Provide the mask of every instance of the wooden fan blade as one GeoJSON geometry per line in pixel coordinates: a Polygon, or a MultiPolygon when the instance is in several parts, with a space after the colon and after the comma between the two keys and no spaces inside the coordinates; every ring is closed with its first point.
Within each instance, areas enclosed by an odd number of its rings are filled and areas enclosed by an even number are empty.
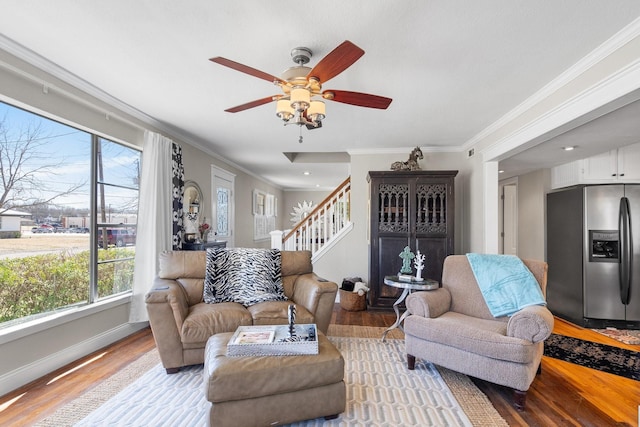
{"type": "Polygon", "coordinates": [[[315,65],[312,70],[308,73],[307,78],[314,78],[323,83],[329,80],[344,71],[359,59],[366,52],[349,41],[345,41],[328,54],[315,65]]]}
{"type": "Polygon", "coordinates": [[[242,111],[262,105],[269,103],[273,101],[278,98],[277,94],[276,96],[271,96],[250,102],[234,107],[224,110],[226,112],[234,113],[242,111]]]}
{"type": "Polygon", "coordinates": [[[221,57],[214,57],[209,60],[219,64],[250,75],[271,82],[277,82],[281,84],[285,84],[285,81],[277,77],[267,73],[234,61],[221,57]]]}
{"type": "Polygon", "coordinates": [[[342,103],[363,107],[382,109],[387,109],[393,99],[380,96],[363,93],[349,91],[335,90],[327,90],[323,92],[323,96],[327,99],[342,103]],[[330,97],[332,93],[334,97],[330,97]]]}

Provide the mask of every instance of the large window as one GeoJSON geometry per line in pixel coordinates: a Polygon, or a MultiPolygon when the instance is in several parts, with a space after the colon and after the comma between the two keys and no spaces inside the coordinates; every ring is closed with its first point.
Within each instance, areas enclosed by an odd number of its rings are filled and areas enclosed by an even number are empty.
{"type": "Polygon", "coordinates": [[[141,152],[136,149],[48,119],[0,102],[0,167],[2,174],[0,191],[0,328],[80,305],[88,304],[131,290],[135,249],[141,152]]]}

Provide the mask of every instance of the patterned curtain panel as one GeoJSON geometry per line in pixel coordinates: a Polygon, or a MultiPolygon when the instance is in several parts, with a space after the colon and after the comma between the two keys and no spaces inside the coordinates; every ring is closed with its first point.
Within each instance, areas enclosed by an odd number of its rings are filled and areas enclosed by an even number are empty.
{"type": "Polygon", "coordinates": [[[173,250],[177,250],[182,248],[183,214],[183,208],[184,180],[184,167],[182,161],[182,150],[180,146],[173,142],[172,149],[172,166],[173,170],[172,187],[172,211],[173,225],[172,242],[173,250]]]}

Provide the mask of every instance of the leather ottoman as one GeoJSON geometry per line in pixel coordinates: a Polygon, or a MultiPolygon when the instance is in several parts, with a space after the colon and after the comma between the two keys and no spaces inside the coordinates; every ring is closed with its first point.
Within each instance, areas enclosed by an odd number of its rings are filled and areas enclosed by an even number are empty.
{"type": "Polygon", "coordinates": [[[344,381],[344,360],[341,354],[322,333],[318,334],[318,354],[298,356],[270,356],[226,357],[227,344],[233,333],[223,333],[212,336],[207,342],[205,350],[204,377],[206,398],[210,403],[209,425],[213,427],[238,426],[269,426],[286,424],[321,417],[332,419],[345,410],[346,402],[346,389],[344,381]]]}

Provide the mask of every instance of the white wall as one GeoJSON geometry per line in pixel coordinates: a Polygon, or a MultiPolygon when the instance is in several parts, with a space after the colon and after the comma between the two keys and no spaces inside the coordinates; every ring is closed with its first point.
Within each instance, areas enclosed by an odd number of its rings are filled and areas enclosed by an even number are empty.
{"type": "Polygon", "coordinates": [[[517,186],[518,196],[518,256],[524,258],[542,260],[546,259],[545,249],[546,229],[546,194],[550,188],[550,169],[542,169],[518,177],[518,182],[517,186]]]}
{"type": "Polygon", "coordinates": [[[0,215],[0,231],[21,231],[21,222],[26,218],[28,218],[28,215],[23,218],[18,216],[14,216],[0,215]]]}

